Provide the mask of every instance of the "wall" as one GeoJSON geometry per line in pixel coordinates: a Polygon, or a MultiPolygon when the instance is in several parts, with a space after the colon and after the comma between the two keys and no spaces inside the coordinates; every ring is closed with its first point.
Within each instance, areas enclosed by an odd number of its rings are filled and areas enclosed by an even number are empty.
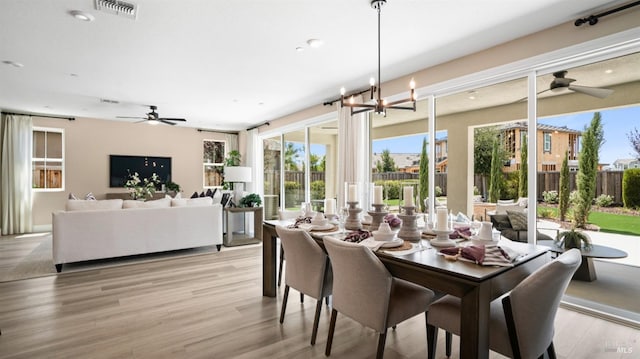
{"type": "Polygon", "coordinates": [[[202,191],[202,139],[225,140],[224,133],[199,132],[195,129],[176,126],[137,124],[126,122],[79,118],[74,121],[35,117],[33,121],[33,126],[60,128],[64,129],[65,143],[65,190],[61,192],[34,192],[33,223],[36,230],[47,230],[51,223],[51,212],[63,209],[69,193],[73,193],[77,196],[83,196],[90,191],[99,199],[104,199],[106,193],[127,191],[123,188],[109,188],[109,154],[163,156],[172,158],[172,180],[182,187],[184,195],[190,195],[195,191],[202,191]]]}

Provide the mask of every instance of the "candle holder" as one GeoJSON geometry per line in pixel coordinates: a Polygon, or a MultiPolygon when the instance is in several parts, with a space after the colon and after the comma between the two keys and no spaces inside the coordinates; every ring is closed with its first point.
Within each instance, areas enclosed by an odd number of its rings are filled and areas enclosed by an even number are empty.
{"type": "Polygon", "coordinates": [[[432,231],[436,234],[436,238],[432,239],[429,243],[434,247],[455,247],[456,245],[454,241],[449,238],[449,234],[453,232],[453,230],[451,229],[435,229],[432,231]]]}
{"type": "Polygon", "coordinates": [[[348,216],[345,222],[345,229],[350,230],[357,230],[362,229],[362,225],[358,215],[362,212],[362,209],[357,207],[358,203],[357,201],[353,202],[347,201],[348,206],[348,216]]]}
{"type": "Polygon", "coordinates": [[[404,214],[398,214],[398,216],[402,221],[402,223],[398,237],[406,240],[413,241],[420,241],[421,237],[421,233],[417,226],[416,219],[417,221],[417,214],[414,213],[416,206],[403,206],[404,214]]]}
{"type": "Polygon", "coordinates": [[[374,206],[374,211],[370,211],[366,212],[372,217],[371,225],[370,223],[369,230],[372,230],[370,231],[378,230],[379,225],[384,221],[384,217],[388,214],[388,212],[383,210],[386,205],[384,204],[372,204],[373,208],[374,206]]]}

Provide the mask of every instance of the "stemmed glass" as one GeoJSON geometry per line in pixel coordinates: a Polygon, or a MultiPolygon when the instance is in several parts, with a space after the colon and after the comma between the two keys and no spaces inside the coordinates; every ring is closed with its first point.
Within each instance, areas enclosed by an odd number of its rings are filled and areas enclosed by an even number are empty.
{"type": "Polygon", "coordinates": [[[343,233],[345,232],[345,226],[346,220],[349,214],[348,211],[347,207],[342,207],[338,212],[338,216],[339,226],[340,232],[343,233]]]}

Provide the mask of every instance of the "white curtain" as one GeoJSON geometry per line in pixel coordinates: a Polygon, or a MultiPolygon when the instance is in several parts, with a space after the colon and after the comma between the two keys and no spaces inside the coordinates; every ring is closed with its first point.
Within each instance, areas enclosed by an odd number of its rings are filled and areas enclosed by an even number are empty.
{"type": "Polygon", "coordinates": [[[260,148],[260,144],[258,136],[259,132],[257,128],[247,132],[246,141],[246,145],[245,166],[252,167],[252,182],[247,184],[246,185],[246,190],[250,192],[262,193],[260,186],[262,182],[262,168],[257,168],[258,149],[260,148]]]}
{"type": "Polygon", "coordinates": [[[2,235],[25,233],[32,232],[32,171],[31,167],[32,149],[32,120],[30,116],[2,115],[0,129],[0,223],[2,235]]]}
{"type": "Polygon", "coordinates": [[[225,134],[225,140],[227,144],[228,148],[226,150],[227,152],[235,150],[239,150],[238,146],[238,135],[232,134],[225,134]]]}
{"type": "MultiPolygon", "coordinates": [[[[338,126],[339,130],[338,147],[338,180],[337,184],[338,188],[338,205],[343,206],[345,202],[344,182],[358,182],[359,186],[359,208],[368,209],[369,201],[368,188],[364,188],[369,184],[370,179],[369,156],[370,151],[369,140],[369,128],[367,119],[368,117],[367,113],[362,113],[351,116],[351,109],[347,107],[342,108],[338,103],[338,126]]],[[[355,99],[356,103],[361,103],[362,97],[358,95],[355,99]]]]}

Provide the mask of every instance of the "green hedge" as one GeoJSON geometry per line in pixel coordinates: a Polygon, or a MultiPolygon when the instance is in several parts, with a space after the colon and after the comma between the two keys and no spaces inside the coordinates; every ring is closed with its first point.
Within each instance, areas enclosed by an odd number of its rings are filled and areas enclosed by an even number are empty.
{"type": "Polygon", "coordinates": [[[624,207],[629,208],[640,208],[640,168],[633,169],[628,169],[624,171],[622,185],[622,195],[623,199],[624,207]]]}
{"type": "MultiPolygon", "coordinates": [[[[285,208],[291,208],[295,206],[302,201],[300,199],[302,186],[300,183],[293,181],[285,181],[284,185],[285,185],[285,208]]],[[[304,196],[304,194],[301,195],[304,196]]]]}
{"type": "Polygon", "coordinates": [[[310,186],[311,194],[311,198],[312,200],[323,199],[325,198],[325,182],[321,180],[317,180],[319,181],[315,181],[311,182],[310,186]]]}

